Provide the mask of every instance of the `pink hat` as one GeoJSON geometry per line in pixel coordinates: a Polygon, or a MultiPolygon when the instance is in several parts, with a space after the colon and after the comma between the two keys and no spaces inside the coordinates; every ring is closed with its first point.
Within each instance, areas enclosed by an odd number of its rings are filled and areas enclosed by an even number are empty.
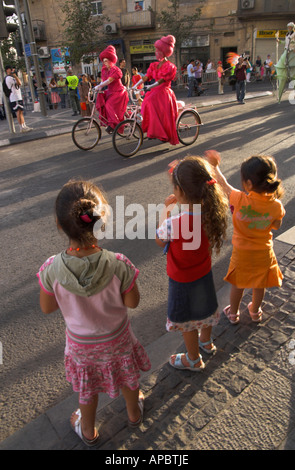
{"type": "Polygon", "coordinates": [[[163,53],[165,57],[168,57],[172,55],[173,53],[175,42],[176,41],[174,36],[170,35],[163,37],[155,42],[154,46],[158,49],[163,53]]]}
{"type": "Polygon", "coordinates": [[[117,62],[118,58],[116,54],[116,50],[112,45],[108,46],[107,47],[104,51],[102,51],[99,57],[102,62],[104,58],[108,59],[109,61],[115,64],[117,62]]]}

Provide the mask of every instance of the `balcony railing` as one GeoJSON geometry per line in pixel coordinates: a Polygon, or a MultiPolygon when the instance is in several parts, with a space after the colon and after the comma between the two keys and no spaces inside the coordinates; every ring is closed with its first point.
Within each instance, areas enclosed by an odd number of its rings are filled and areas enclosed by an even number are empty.
{"type": "Polygon", "coordinates": [[[155,27],[155,15],[153,11],[147,10],[137,11],[126,13],[121,14],[121,29],[123,30],[146,29],[155,27]]]}

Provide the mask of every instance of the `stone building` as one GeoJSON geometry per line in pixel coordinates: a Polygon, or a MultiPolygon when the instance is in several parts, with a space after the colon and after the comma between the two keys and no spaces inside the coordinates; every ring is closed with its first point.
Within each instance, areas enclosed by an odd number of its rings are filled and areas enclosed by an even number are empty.
{"type": "MultiPolygon", "coordinates": [[[[181,63],[185,63],[192,58],[198,58],[205,64],[209,58],[214,62],[221,60],[225,63],[226,55],[229,51],[249,54],[253,61],[259,54],[264,61],[269,53],[275,61],[276,54],[281,53],[281,45],[279,52],[276,48],[275,33],[278,29],[282,38],[286,32],[286,26],[288,22],[295,21],[295,0],[179,0],[181,14],[191,15],[197,7],[202,7],[201,15],[192,32],[192,37],[182,44],[180,57],[181,63]]],[[[133,64],[145,71],[150,63],[155,60],[154,43],[161,36],[170,33],[163,29],[157,18],[157,13],[168,8],[170,4],[169,0],[90,0],[93,6],[93,16],[101,15],[102,11],[110,19],[104,26],[108,44],[114,44],[118,52],[118,57],[125,57],[129,70],[133,64]]],[[[60,54],[64,16],[59,6],[64,0],[29,0],[31,14],[40,57],[50,73],[60,73],[68,56],[60,54]]],[[[96,57],[93,65],[77,64],[80,71],[86,71],[90,73],[96,73],[99,68],[99,63],[96,57]]],[[[99,52],[95,51],[94,56],[98,57],[99,52]]]]}

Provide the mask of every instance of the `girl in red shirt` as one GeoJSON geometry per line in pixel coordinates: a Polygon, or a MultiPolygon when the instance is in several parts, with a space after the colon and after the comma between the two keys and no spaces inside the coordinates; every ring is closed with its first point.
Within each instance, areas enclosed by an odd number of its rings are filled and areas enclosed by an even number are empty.
{"type": "Polygon", "coordinates": [[[210,354],[214,353],[216,349],[211,337],[212,326],[218,322],[217,303],[211,268],[211,253],[213,249],[220,250],[226,232],[228,204],[219,186],[211,175],[212,167],[203,159],[199,157],[187,157],[171,167],[172,181],[174,193],[165,200],[165,208],[161,217],[156,240],[158,245],[164,247],[167,252],[167,273],[169,277],[168,310],[168,317],[166,327],[168,331],[178,330],[182,332],[187,351],[188,352],[172,355],[169,362],[175,368],[196,371],[204,370],[204,365],[198,347],[210,354]],[[170,217],[171,211],[178,202],[181,206],[181,212],[176,216],[170,217]]]}

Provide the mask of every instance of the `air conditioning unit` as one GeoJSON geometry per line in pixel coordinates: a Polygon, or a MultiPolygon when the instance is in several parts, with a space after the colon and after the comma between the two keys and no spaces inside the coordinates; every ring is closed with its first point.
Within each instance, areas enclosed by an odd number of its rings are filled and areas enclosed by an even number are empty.
{"type": "Polygon", "coordinates": [[[241,0],[241,9],[253,9],[255,6],[255,0],[241,0]]]}
{"type": "Polygon", "coordinates": [[[50,56],[50,51],[48,47],[40,47],[38,50],[38,54],[40,58],[49,58],[50,56]]]}
{"type": "Polygon", "coordinates": [[[109,23],[104,25],[104,32],[108,34],[112,34],[117,33],[117,27],[116,23],[109,23]]]}

